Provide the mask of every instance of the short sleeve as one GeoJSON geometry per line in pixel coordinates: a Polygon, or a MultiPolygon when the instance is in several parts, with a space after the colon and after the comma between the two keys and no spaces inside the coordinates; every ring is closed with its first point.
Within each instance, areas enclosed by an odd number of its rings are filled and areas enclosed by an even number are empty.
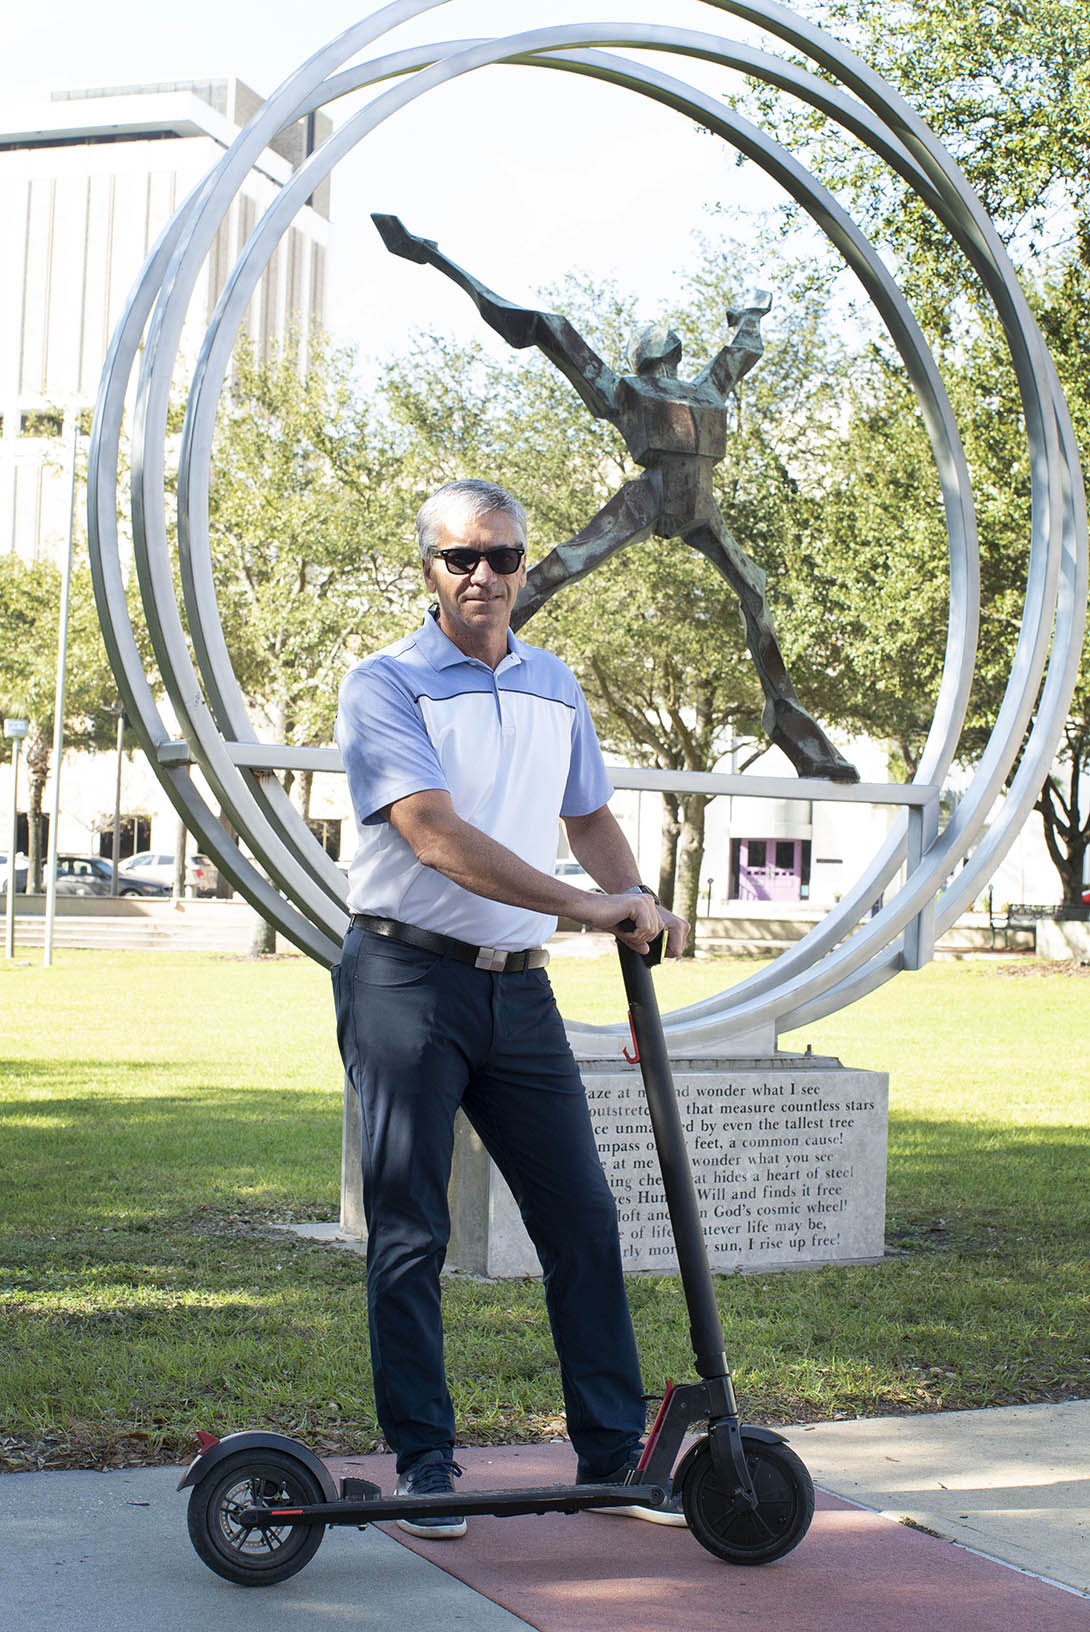
{"type": "Polygon", "coordinates": [[[608,803],[613,791],[586,701],[580,688],[576,687],[576,703],[572,734],[571,760],[560,813],[563,818],[587,815],[608,803]]]}
{"type": "Polygon", "coordinates": [[[427,789],[450,790],[417,704],[401,683],[378,664],[363,664],[350,671],[341,686],[335,731],[357,820],[363,825],[382,821],[382,813],[392,802],[427,789]]]}

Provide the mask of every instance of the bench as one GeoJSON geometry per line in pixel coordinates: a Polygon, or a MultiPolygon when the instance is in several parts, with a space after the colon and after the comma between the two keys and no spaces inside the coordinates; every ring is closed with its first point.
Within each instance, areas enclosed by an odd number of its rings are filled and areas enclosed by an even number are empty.
{"type": "Polygon", "coordinates": [[[992,949],[996,950],[996,935],[1001,931],[1003,935],[1003,950],[1010,950],[1010,931],[1029,930],[1033,931],[1033,951],[1036,952],[1036,937],[1037,925],[1040,920],[1054,916],[1058,910],[1055,904],[1047,905],[1020,903],[1009,903],[1004,910],[998,911],[994,909],[991,892],[989,891],[988,904],[989,924],[992,940],[992,949]]]}

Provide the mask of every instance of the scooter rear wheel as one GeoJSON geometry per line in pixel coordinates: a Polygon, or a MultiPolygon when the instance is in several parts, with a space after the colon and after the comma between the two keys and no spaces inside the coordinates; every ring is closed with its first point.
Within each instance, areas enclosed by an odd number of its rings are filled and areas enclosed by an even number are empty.
{"type": "Polygon", "coordinates": [[[697,1446],[689,1458],[682,1490],[683,1506],[691,1532],[701,1545],[724,1561],[740,1565],[759,1565],[778,1559],[792,1550],[807,1533],[814,1511],[814,1487],[804,1463],[784,1444],[755,1440],[742,1433],[743,1451],[757,1498],[755,1510],[736,1502],[731,1484],[724,1482],[716,1471],[707,1439],[697,1446]]]}
{"type": "Polygon", "coordinates": [[[216,1574],[243,1586],[267,1586],[286,1580],[304,1567],[318,1549],[324,1533],[323,1525],[294,1525],[284,1521],[267,1526],[249,1527],[240,1524],[238,1514],[251,1507],[308,1505],[326,1500],[314,1473],[290,1454],[273,1449],[242,1450],[220,1462],[192,1489],[187,1512],[188,1533],[199,1556],[216,1574]]]}

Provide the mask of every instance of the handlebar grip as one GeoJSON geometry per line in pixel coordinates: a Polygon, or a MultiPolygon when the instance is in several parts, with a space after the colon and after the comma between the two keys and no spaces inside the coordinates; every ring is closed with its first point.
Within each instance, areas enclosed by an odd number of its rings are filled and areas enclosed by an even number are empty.
{"type": "MultiPolygon", "coordinates": [[[[665,938],[664,928],[649,944],[649,949],[647,953],[642,955],[643,962],[650,968],[656,967],[662,960],[665,938]]],[[[617,929],[625,933],[630,933],[636,929],[636,922],[632,919],[624,919],[617,925],[617,929]]]]}

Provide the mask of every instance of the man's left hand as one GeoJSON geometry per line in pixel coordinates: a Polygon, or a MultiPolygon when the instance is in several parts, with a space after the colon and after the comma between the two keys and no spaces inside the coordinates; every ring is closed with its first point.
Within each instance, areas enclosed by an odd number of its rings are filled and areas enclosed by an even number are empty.
{"type": "Polygon", "coordinates": [[[691,926],[688,921],[659,906],[659,916],[667,934],[665,949],[665,956],[675,958],[680,957],[689,937],[691,926]]]}
{"type": "Polygon", "coordinates": [[[621,893],[589,896],[582,919],[592,928],[613,933],[618,939],[642,955],[649,950],[650,943],[664,929],[667,935],[665,952],[668,957],[679,957],[689,935],[690,923],[658,905],[650,894],[621,893]],[[628,921],[635,926],[630,929],[622,929],[621,925],[628,921]]]}

